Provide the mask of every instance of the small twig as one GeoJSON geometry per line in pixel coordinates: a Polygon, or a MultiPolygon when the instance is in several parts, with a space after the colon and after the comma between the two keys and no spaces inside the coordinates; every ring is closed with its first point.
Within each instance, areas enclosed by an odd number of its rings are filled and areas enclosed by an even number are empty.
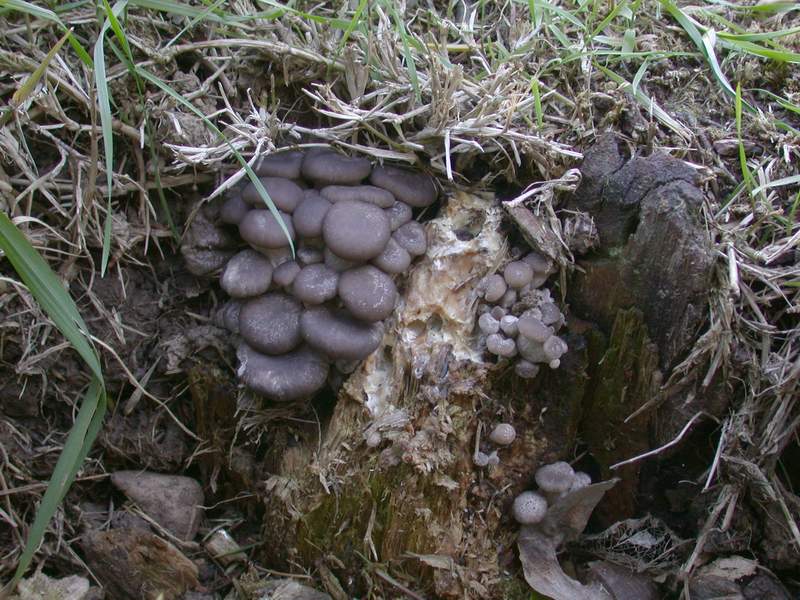
{"type": "Polygon", "coordinates": [[[683,437],[689,430],[694,422],[701,416],[704,415],[709,416],[704,411],[700,411],[691,418],[675,438],[666,444],[638,456],[617,463],[609,467],[612,470],[616,469],[622,466],[633,463],[648,457],[656,455],[673,446],[679,443],[683,437]]]}

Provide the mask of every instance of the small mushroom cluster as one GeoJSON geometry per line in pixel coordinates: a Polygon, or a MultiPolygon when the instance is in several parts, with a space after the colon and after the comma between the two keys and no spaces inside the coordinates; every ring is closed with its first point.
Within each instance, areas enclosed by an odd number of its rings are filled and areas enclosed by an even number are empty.
{"type": "Polygon", "coordinates": [[[583,472],[575,472],[569,463],[561,461],[541,466],[534,475],[539,491],[524,491],[516,497],[512,506],[512,514],[515,520],[522,525],[530,525],[540,523],[544,518],[550,505],[554,504],[565,495],[569,493],[585,487],[591,484],[591,479],[589,475],[583,472]]]}
{"type": "MultiPolygon", "coordinates": [[[[498,423],[488,436],[491,444],[502,447],[510,446],[516,440],[516,431],[512,424],[506,423],[498,423]]],[[[496,449],[487,454],[481,450],[480,427],[476,439],[475,449],[473,455],[473,463],[479,467],[493,466],[499,464],[500,460],[496,449]]]]}
{"type": "Polygon", "coordinates": [[[263,157],[254,169],[277,210],[279,219],[269,210],[252,181],[230,192],[218,212],[218,222],[237,231],[247,245],[226,262],[220,278],[221,287],[232,298],[218,313],[218,322],[240,336],[238,376],[248,388],[275,401],[290,401],[308,397],[325,385],[331,364],[346,374],[378,347],[383,335],[383,321],[393,313],[398,293],[393,277],[407,270],[413,259],[427,251],[425,228],[413,218],[413,210],[431,205],[438,197],[433,180],[422,174],[389,166],[373,166],[367,158],[345,156],[327,148],[308,151],[284,151],[263,157]],[[295,246],[293,257],[287,234],[295,246]]]}
{"type": "Polygon", "coordinates": [[[485,302],[479,306],[478,328],[484,336],[487,351],[497,356],[509,359],[519,357],[515,364],[515,371],[521,378],[533,378],[539,373],[539,364],[547,364],[554,369],[559,367],[561,357],[568,349],[566,342],[555,333],[565,324],[564,316],[554,301],[548,289],[541,287],[553,271],[553,263],[535,252],[531,252],[517,260],[508,263],[501,274],[496,273],[485,278],[480,287],[485,302]]]}

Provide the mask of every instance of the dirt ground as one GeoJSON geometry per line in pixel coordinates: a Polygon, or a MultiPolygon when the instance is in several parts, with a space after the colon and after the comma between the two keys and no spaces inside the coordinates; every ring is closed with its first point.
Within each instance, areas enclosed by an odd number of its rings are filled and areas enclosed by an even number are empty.
{"type": "MultiPolygon", "coordinates": [[[[0,207],[45,259],[79,309],[100,359],[109,409],[90,451],[42,536],[16,598],[547,598],[796,598],[800,592],[800,383],[800,175],[800,12],[792,3],[536,2],[275,3],[263,2],[130,2],[114,4],[119,28],[101,4],[0,3],[0,207]],[[216,271],[193,275],[190,257],[215,249],[198,238],[198,220],[213,218],[228,189],[248,179],[239,162],[281,149],[321,146],[430,174],[437,181],[438,202],[416,215],[428,232],[429,252],[396,279],[401,298],[379,351],[304,403],[267,403],[237,382],[236,338],[215,317],[227,300],[216,271]],[[554,265],[545,286],[565,317],[562,335],[569,348],[558,366],[526,381],[513,374],[513,362],[489,354],[477,324],[482,280],[533,249],[554,265]],[[511,516],[514,497],[534,487],[538,467],[565,460],[596,482],[620,480],[555,519],[563,533],[551,557],[532,542],[541,532],[520,527],[511,516]],[[500,421],[515,425],[516,442],[499,450],[487,442],[488,430],[500,421]],[[500,464],[476,465],[477,451],[498,450],[500,464]],[[544,565],[556,568],[560,588],[543,584],[544,565]],[[113,157],[108,160],[105,126],[113,131],[113,157]],[[142,471],[174,477],[142,482],[142,471]],[[105,122],[102,91],[112,98],[105,122]]],[[[9,237],[1,232],[5,257],[0,267],[0,583],[11,582],[93,374],[10,261],[9,237]]]]}

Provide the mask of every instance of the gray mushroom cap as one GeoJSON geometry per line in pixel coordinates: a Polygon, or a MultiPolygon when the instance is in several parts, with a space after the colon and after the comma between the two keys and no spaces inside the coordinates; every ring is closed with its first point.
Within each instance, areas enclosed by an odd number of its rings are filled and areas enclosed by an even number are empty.
{"type": "Polygon", "coordinates": [[[434,203],[437,197],[437,191],[432,179],[426,175],[390,166],[375,166],[370,176],[370,182],[374,185],[389,190],[397,199],[414,207],[425,207],[434,203]]]}
{"type": "Polygon", "coordinates": [[[544,352],[550,361],[558,360],[561,356],[567,352],[568,348],[567,343],[557,336],[553,335],[544,342],[543,347],[544,352]]]}
{"type": "Polygon", "coordinates": [[[500,300],[500,305],[506,308],[510,308],[517,302],[518,296],[517,291],[511,288],[509,288],[500,300]]]}
{"type": "MultiPolygon", "coordinates": [[[[260,177],[260,181],[267,192],[270,198],[278,209],[284,212],[289,213],[293,212],[297,206],[304,198],[303,191],[298,185],[289,179],[273,177],[260,177]]],[[[242,191],[242,199],[255,206],[266,207],[254,183],[250,182],[242,191]]]]}
{"type": "Polygon", "coordinates": [[[307,265],[300,271],[294,280],[292,287],[292,294],[307,305],[318,305],[336,297],[339,274],[320,263],[307,265]]]}
{"type": "Polygon", "coordinates": [[[548,274],[552,272],[553,262],[536,252],[531,252],[524,256],[521,260],[529,264],[536,273],[544,273],[548,274]]]}
{"type": "Polygon", "coordinates": [[[374,186],[369,185],[351,186],[332,185],[322,188],[320,194],[330,202],[335,203],[344,200],[354,200],[368,203],[383,208],[391,207],[395,202],[395,197],[390,191],[374,186]]]}
{"type": "Polygon", "coordinates": [[[266,155],[260,158],[254,168],[255,173],[260,176],[279,177],[290,179],[297,179],[300,175],[301,167],[304,155],[303,151],[283,151],[266,155]]]}
{"type": "Polygon", "coordinates": [[[508,314],[507,313],[506,309],[501,306],[495,306],[491,308],[490,314],[499,321],[508,314]]]}
{"type": "Polygon", "coordinates": [[[498,356],[509,358],[515,356],[517,353],[517,346],[513,339],[507,338],[498,332],[487,336],[486,345],[487,349],[489,352],[498,356]]]}
{"type": "Polygon", "coordinates": [[[527,379],[535,378],[539,371],[539,366],[527,360],[521,359],[515,365],[515,372],[520,378],[527,379]]]}
{"type": "Polygon", "coordinates": [[[242,199],[240,192],[237,190],[227,198],[220,208],[219,217],[221,222],[232,225],[238,225],[247,213],[252,207],[242,199]]]}
{"type": "Polygon", "coordinates": [[[383,210],[373,205],[361,202],[348,200],[338,202],[331,207],[324,218],[322,232],[325,243],[335,255],[347,260],[358,261],[366,261],[376,257],[383,251],[390,237],[389,219],[385,215],[383,210]]]}
{"type": "Polygon", "coordinates": [[[389,220],[391,231],[396,231],[398,228],[412,220],[413,216],[412,210],[410,206],[402,202],[395,202],[391,207],[384,209],[385,213],[389,220]]]}
{"type": "Polygon", "coordinates": [[[504,446],[510,445],[516,439],[516,432],[514,427],[508,423],[498,423],[488,437],[493,443],[504,446]]]}
{"type": "MultiPolygon", "coordinates": [[[[242,220],[239,225],[240,235],[245,241],[254,246],[272,249],[282,248],[287,245],[287,238],[279,223],[269,210],[263,209],[253,209],[242,220]]],[[[291,239],[295,240],[295,234],[290,215],[279,212],[291,239]]]]}
{"type": "Polygon", "coordinates": [[[484,299],[488,302],[496,302],[500,300],[506,292],[508,286],[504,278],[498,274],[493,274],[484,279],[484,299]]]}
{"type": "Polygon", "coordinates": [[[303,346],[292,352],[276,356],[263,355],[244,343],[239,346],[237,353],[240,363],[238,374],[247,387],[275,401],[284,402],[297,400],[311,396],[324,386],[330,366],[326,360],[307,346],[303,346]]]}
{"type": "Polygon", "coordinates": [[[236,334],[239,334],[239,316],[242,304],[242,302],[238,300],[230,300],[223,305],[215,314],[215,324],[218,326],[223,327],[236,334]]]}
{"type": "Polygon", "coordinates": [[[333,253],[330,249],[326,247],[323,253],[325,265],[337,272],[343,272],[354,267],[359,265],[361,263],[354,261],[349,261],[342,258],[333,253]]]}
{"type": "Polygon", "coordinates": [[[551,359],[545,354],[542,343],[530,339],[523,335],[519,335],[516,340],[516,343],[519,354],[526,360],[532,363],[549,363],[551,359]]]}
{"type": "Polygon", "coordinates": [[[298,235],[305,237],[320,237],[322,233],[322,227],[323,221],[327,213],[331,206],[331,203],[314,190],[307,190],[304,199],[297,207],[292,216],[294,227],[298,235]]]}
{"type": "Polygon", "coordinates": [[[280,293],[269,293],[244,303],[241,309],[239,319],[239,324],[241,335],[248,344],[260,352],[273,355],[281,354],[291,351],[301,343],[300,320],[302,308],[299,302],[290,296],[280,293]]]}
{"type": "Polygon", "coordinates": [[[394,309],[397,297],[397,289],[391,278],[385,273],[370,264],[343,272],[339,280],[338,293],[344,305],[355,318],[370,322],[378,321],[390,316],[394,309]]]}
{"type": "Polygon", "coordinates": [[[578,490],[591,485],[592,481],[590,476],[587,473],[580,471],[575,472],[575,473],[573,482],[569,490],[571,492],[578,490]]]}
{"type": "Polygon", "coordinates": [[[374,259],[372,263],[386,273],[394,274],[398,274],[407,270],[411,263],[412,259],[411,255],[392,238],[390,238],[383,252],[374,259]]]}
{"type": "Polygon", "coordinates": [[[500,328],[507,336],[514,337],[518,336],[518,317],[511,315],[503,315],[500,320],[500,328]]]}
{"type": "Polygon", "coordinates": [[[330,151],[321,151],[312,153],[307,153],[303,160],[301,172],[304,177],[320,184],[357,184],[369,175],[371,168],[370,161],[362,157],[349,157],[330,151]]]}
{"type": "Polygon", "coordinates": [[[497,334],[499,330],[500,323],[489,311],[480,315],[478,319],[478,327],[483,333],[488,335],[497,334]]]}
{"type": "Polygon", "coordinates": [[[574,482],[575,476],[574,470],[568,462],[560,461],[540,467],[535,474],[535,480],[540,489],[546,493],[555,494],[560,494],[568,491],[574,482]]]}
{"type": "Polygon", "coordinates": [[[520,316],[518,323],[519,334],[535,342],[543,343],[553,335],[553,329],[547,326],[531,311],[527,311],[520,316]]]}
{"type": "Polygon", "coordinates": [[[555,303],[551,302],[544,302],[539,306],[542,316],[542,322],[547,325],[556,324],[556,323],[560,324],[563,318],[562,314],[555,303]]]}
{"type": "Polygon", "coordinates": [[[503,276],[508,285],[516,290],[524,287],[532,281],[534,273],[530,265],[522,261],[514,261],[506,265],[503,276]]]}
{"type": "Polygon", "coordinates": [[[515,520],[522,525],[530,525],[538,523],[542,521],[546,515],[548,506],[546,498],[536,492],[526,491],[517,496],[514,501],[512,507],[512,514],[515,520]]]}
{"type": "Polygon", "coordinates": [[[357,320],[344,310],[334,310],[325,306],[310,308],[302,314],[301,321],[301,328],[303,339],[313,348],[321,352],[332,360],[362,360],[371,354],[380,345],[383,334],[383,327],[381,323],[368,323],[357,320]]]}
{"type": "Polygon", "coordinates": [[[240,252],[229,260],[222,274],[220,281],[221,286],[232,298],[245,298],[260,295],[267,291],[271,283],[273,269],[268,259],[256,251],[248,249],[240,252]]]}
{"type": "Polygon", "coordinates": [[[306,266],[323,262],[324,258],[323,251],[319,248],[307,245],[304,245],[296,249],[296,259],[299,264],[305,267],[306,266]]]}
{"type": "Polygon", "coordinates": [[[409,252],[413,256],[422,256],[427,250],[427,236],[424,228],[418,221],[410,221],[397,228],[393,233],[393,237],[397,243],[409,252]]]}
{"type": "Polygon", "coordinates": [[[292,283],[301,269],[300,265],[295,261],[287,261],[282,263],[274,269],[272,278],[274,283],[278,286],[283,287],[289,287],[292,283]]]}

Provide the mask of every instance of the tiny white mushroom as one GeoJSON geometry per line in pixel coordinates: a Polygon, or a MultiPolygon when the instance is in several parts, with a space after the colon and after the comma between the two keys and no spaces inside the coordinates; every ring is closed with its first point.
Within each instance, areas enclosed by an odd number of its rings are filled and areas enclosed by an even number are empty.
{"type": "Polygon", "coordinates": [[[505,315],[500,320],[500,327],[503,332],[507,335],[511,337],[516,337],[518,333],[518,317],[511,315],[505,315]]]}
{"type": "Polygon", "coordinates": [[[478,450],[473,456],[473,461],[476,466],[481,467],[486,467],[489,463],[489,456],[482,452],[478,450]]]}
{"type": "Polygon", "coordinates": [[[491,314],[495,319],[500,320],[506,315],[506,311],[503,307],[499,306],[496,306],[491,309],[491,314]]]}
{"type": "Polygon", "coordinates": [[[496,425],[489,437],[490,440],[496,444],[503,446],[510,445],[515,440],[516,432],[513,426],[507,423],[501,423],[496,425]]]}
{"type": "Polygon", "coordinates": [[[541,495],[535,492],[527,491],[517,496],[513,502],[512,511],[512,515],[517,522],[523,525],[530,525],[538,523],[543,520],[547,512],[547,500],[541,495]]]}
{"type": "Polygon", "coordinates": [[[578,490],[591,485],[591,478],[586,472],[575,472],[575,473],[573,482],[569,490],[571,492],[578,490]]]}
{"type": "Polygon", "coordinates": [[[539,367],[535,364],[528,361],[524,359],[520,359],[515,366],[515,371],[518,376],[524,379],[530,379],[535,378],[539,371],[539,367]]]}
{"type": "Polygon", "coordinates": [[[488,336],[486,340],[486,345],[489,352],[498,356],[509,358],[515,356],[517,352],[516,344],[513,339],[506,338],[501,334],[495,333],[488,336]]]}
{"type": "Polygon", "coordinates": [[[493,317],[490,313],[484,313],[479,317],[478,321],[478,325],[482,332],[488,335],[494,334],[498,333],[500,325],[499,321],[493,317]]]}
{"type": "Polygon", "coordinates": [[[568,462],[560,461],[540,467],[535,474],[535,480],[540,489],[547,494],[559,495],[569,490],[575,478],[575,474],[573,469],[568,462]]]}

